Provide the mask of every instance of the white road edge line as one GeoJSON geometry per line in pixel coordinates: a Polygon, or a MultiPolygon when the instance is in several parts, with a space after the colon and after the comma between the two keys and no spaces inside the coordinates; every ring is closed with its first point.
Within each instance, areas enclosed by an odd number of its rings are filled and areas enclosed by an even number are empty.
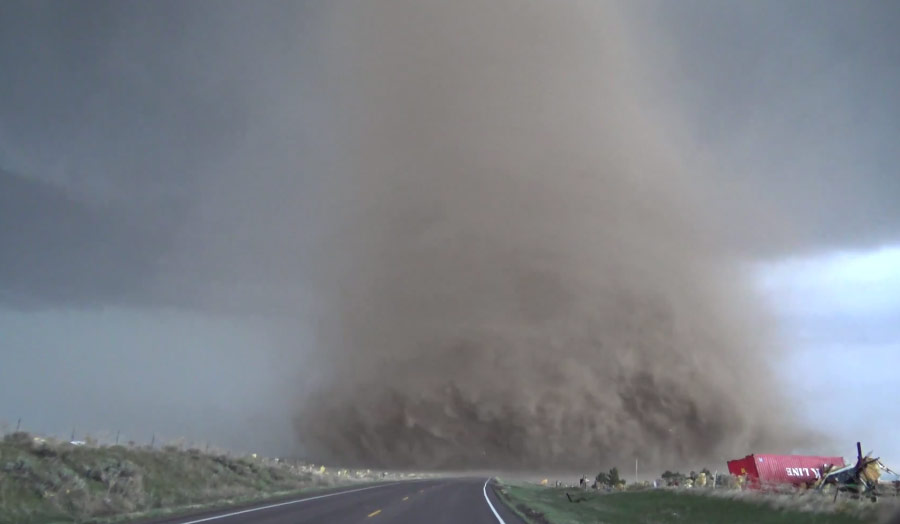
{"type": "Polygon", "coordinates": [[[220,515],[179,523],[182,524],[194,524],[227,518],[234,516],[273,508],[288,505],[319,499],[357,492],[400,484],[396,483],[384,484],[346,491],[343,491],[306,498],[253,508],[235,512],[220,515]]]}
{"type": "MultiPolygon", "coordinates": [[[[483,487],[483,492],[485,499],[494,515],[498,521],[502,524],[506,524],[505,522],[498,513],[493,505],[489,499],[488,494],[487,496],[486,488],[488,484],[492,478],[488,478],[485,483],[483,487]]],[[[190,524],[189,522],[185,524],[190,524]]]]}

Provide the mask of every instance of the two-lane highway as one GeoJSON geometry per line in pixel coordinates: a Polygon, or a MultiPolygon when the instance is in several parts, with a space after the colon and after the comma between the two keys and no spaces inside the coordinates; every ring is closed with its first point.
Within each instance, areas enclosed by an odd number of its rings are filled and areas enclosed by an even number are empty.
{"type": "Polygon", "coordinates": [[[321,524],[375,524],[388,523],[411,524],[431,523],[442,524],[520,524],[521,520],[501,503],[485,478],[447,478],[379,484],[365,487],[349,488],[318,495],[312,495],[291,500],[174,519],[155,520],[152,524],[321,524]]]}

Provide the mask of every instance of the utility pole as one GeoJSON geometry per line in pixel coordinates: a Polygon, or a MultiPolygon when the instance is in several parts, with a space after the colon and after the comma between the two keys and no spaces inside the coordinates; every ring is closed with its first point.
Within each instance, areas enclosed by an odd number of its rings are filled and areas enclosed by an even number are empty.
{"type": "Polygon", "coordinates": [[[19,417],[17,421],[16,430],[17,434],[20,430],[21,422],[21,417],[19,417]]]}
{"type": "Polygon", "coordinates": [[[117,430],[116,438],[115,441],[115,445],[117,445],[119,444],[120,430],[117,430]]]}
{"type": "Polygon", "coordinates": [[[638,481],[638,459],[636,456],[635,461],[635,483],[639,482],[638,481]]]}

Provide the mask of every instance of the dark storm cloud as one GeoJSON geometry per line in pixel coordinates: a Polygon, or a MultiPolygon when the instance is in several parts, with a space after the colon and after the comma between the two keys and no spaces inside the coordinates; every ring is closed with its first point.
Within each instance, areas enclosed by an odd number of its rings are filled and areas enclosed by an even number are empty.
{"type": "Polygon", "coordinates": [[[205,157],[233,143],[242,130],[242,111],[229,68],[221,66],[229,60],[203,44],[205,33],[196,23],[203,13],[172,3],[147,4],[131,2],[111,3],[10,2],[5,5],[0,20],[0,58],[5,80],[0,87],[0,126],[4,167],[32,176],[53,180],[86,197],[132,201],[197,190],[192,182],[205,157]]]}
{"type": "Polygon", "coordinates": [[[662,99],[679,114],[679,121],[695,135],[697,154],[708,158],[713,176],[710,197],[719,215],[730,215],[724,222],[738,250],[757,257],[838,248],[866,248],[900,240],[900,147],[900,103],[896,93],[900,92],[900,6],[895,2],[729,2],[693,1],[629,3],[625,7],[649,29],[633,38],[645,62],[645,86],[652,100],[662,99]]]}
{"type": "Polygon", "coordinates": [[[27,308],[66,305],[85,305],[96,306],[114,303],[142,303],[150,299],[159,300],[157,281],[165,254],[170,251],[173,226],[184,212],[179,205],[166,206],[167,215],[146,217],[132,209],[119,209],[113,206],[81,202],[60,189],[40,181],[0,170],[0,300],[4,305],[27,308]]]}
{"type": "MultiPolygon", "coordinates": [[[[55,2],[8,2],[0,12],[0,67],[5,77],[0,86],[0,169],[4,169],[2,242],[8,270],[0,273],[2,296],[19,304],[60,300],[69,304],[126,303],[134,305],[175,305],[213,309],[265,309],[283,286],[271,282],[280,258],[251,256],[274,248],[272,216],[258,217],[279,191],[296,197],[306,171],[297,158],[283,159],[272,148],[298,155],[323,127],[291,120],[312,103],[302,99],[310,84],[298,72],[316,73],[316,64],[303,65],[308,37],[303,4],[275,3],[251,7],[238,2],[218,4],[214,9],[184,2],[86,2],[78,4],[55,2]],[[249,294],[250,307],[238,304],[237,294],[249,294]],[[287,178],[287,192],[272,187],[287,178]],[[50,284],[74,281],[61,290],[50,284]]],[[[290,199],[291,218],[306,214],[290,199]]]]}
{"type": "MultiPolygon", "coordinates": [[[[322,44],[332,9],[312,8],[302,3],[218,4],[167,2],[7,2],[0,17],[0,66],[7,81],[0,83],[0,168],[48,182],[85,202],[113,203],[126,213],[136,206],[149,229],[167,230],[176,263],[168,269],[174,281],[195,279],[194,271],[228,281],[251,272],[253,294],[282,293],[283,285],[266,286],[270,273],[287,276],[308,247],[287,248],[290,264],[269,256],[261,263],[275,266],[257,279],[258,258],[247,260],[249,253],[286,249],[268,233],[273,226],[297,240],[290,228],[314,229],[318,199],[295,198],[311,194],[310,181],[334,176],[329,150],[339,147],[334,123],[351,118],[341,94],[361,76],[329,74],[329,54],[343,44],[322,44]],[[175,201],[194,211],[174,230],[169,206],[175,201]],[[257,208],[279,215],[274,226],[257,208]]],[[[709,175],[705,203],[717,218],[705,224],[741,253],[758,256],[851,245],[864,246],[895,241],[900,227],[899,151],[894,145],[900,134],[900,59],[895,31],[899,9],[892,3],[845,4],[761,3],[749,5],[694,2],[627,5],[629,25],[622,33],[642,63],[630,65],[644,82],[634,87],[654,106],[671,109],[679,139],[709,175]]],[[[19,222],[32,222],[26,209],[16,215],[19,222]]]]}

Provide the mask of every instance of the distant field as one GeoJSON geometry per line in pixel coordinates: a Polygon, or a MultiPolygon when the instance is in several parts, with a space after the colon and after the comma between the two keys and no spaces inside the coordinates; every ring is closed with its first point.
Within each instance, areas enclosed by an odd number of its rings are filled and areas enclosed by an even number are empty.
{"type": "Polygon", "coordinates": [[[552,488],[526,484],[503,484],[500,491],[502,499],[530,522],[536,524],[610,523],[635,524],[695,523],[762,524],[845,524],[870,523],[876,520],[876,509],[856,505],[846,512],[815,512],[796,509],[776,509],[762,500],[757,501],[741,500],[724,497],[692,494],[667,490],[653,490],[604,494],[585,492],[578,489],[552,488]],[[574,503],[569,501],[566,496],[567,491],[574,496],[587,497],[582,502],[574,503]]]}

